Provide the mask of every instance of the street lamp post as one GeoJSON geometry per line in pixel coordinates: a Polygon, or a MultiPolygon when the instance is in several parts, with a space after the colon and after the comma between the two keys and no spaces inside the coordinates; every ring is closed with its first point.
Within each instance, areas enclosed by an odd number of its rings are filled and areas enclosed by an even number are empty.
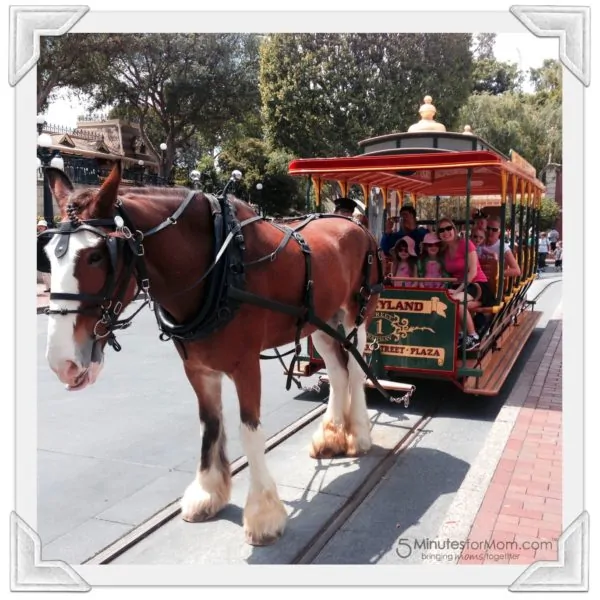
{"type": "Polygon", "coordinates": [[[166,164],[166,159],[165,161],[166,156],[167,144],[164,142],[160,144],[161,156],[161,176],[165,184],[167,179],[165,170],[166,164]]]}
{"type": "Polygon", "coordinates": [[[258,200],[259,212],[261,216],[264,216],[264,210],[262,204],[262,194],[263,184],[259,181],[256,185],[256,189],[258,193],[258,200]]]}
{"type": "Polygon", "coordinates": [[[53,227],[54,217],[53,200],[46,172],[46,167],[50,166],[64,170],[64,161],[57,149],[51,152],[52,138],[48,133],[43,133],[43,128],[46,122],[45,118],[42,114],[37,117],[37,128],[38,132],[37,145],[37,154],[43,173],[43,206],[44,218],[47,222],[49,227],[53,227]]]}
{"type": "Polygon", "coordinates": [[[139,161],[138,159],[138,164],[140,168],[140,185],[143,186],[144,182],[143,183],[144,173],[144,161],[140,159],[139,161]]]}
{"type": "Polygon", "coordinates": [[[200,186],[201,182],[201,178],[202,174],[197,170],[192,170],[190,173],[190,179],[192,183],[192,187],[194,190],[198,190],[200,186]]]}

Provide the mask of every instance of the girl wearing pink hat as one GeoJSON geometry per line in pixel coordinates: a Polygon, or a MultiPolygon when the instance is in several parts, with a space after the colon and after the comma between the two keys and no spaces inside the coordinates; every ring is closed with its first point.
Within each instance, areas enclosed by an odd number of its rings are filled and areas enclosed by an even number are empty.
{"type": "MultiPolygon", "coordinates": [[[[418,277],[417,262],[418,262],[417,255],[415,251],[415,241],[409,236],[404,236],[396,243],[392,251],[393,264],[392,271],[392,277],[414,278],[418,277]]],[[[393,286],[398,287],[409,288],[418,286],[418,282],[402,281],[393,281],[393,286]]]]}
{"type": "MultiPolygon", "coordinates": [[[[441,241],[436,233],[427,233],[421,244],[421,258],[419,262],[418,269],[419,277],[424,278],[450,278],[444,267],[443,261],[440,255],[441,241]]],[[[421,287],[440,289],[448,287],[448,282],[427,282],[421,283],[421,287]]]]}

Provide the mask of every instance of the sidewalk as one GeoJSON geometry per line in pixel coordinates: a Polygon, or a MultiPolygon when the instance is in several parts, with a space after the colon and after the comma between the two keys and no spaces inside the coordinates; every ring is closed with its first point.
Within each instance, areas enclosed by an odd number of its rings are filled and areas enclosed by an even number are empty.
{"type": "Polygon", "coordinates": [[[544,353],[540,361],[529,360],[535,373],[533,381],[524,392],[526,396],[469,533],[468,542],[461,554],[459,564],[530,564],[539,560],[558,560],[558,540],[562,532],[562,321],[552,320],[540,339],[538,348],[544,353]]]}

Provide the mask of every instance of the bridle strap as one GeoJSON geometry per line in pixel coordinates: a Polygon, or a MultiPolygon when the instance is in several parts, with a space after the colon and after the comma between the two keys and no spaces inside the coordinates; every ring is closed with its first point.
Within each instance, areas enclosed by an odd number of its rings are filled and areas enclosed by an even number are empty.
{"type": "Polygon", "coordinates": [[[161,231],[167,227],[176,224],[180,216],[181,216],[197,193],[194,189],[188,193],[188,194],[182,203],[171,216],[166,219],[161,223],[153,228],[144,233],[144,237],[148,237],[157,233],[161,231]]]}

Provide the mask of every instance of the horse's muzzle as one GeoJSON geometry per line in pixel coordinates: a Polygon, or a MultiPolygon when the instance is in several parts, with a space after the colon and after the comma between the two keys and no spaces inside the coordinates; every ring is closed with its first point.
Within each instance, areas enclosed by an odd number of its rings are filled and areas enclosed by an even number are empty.
{"type": "Polygon", "coordinates": [[[103,362],[91,362],[88,367],[81,366],[72,361],[68,360],[62,363],[57,369],[53,369],[62,383],[66,384],[67,391],[77,391],[81,390],[95,382],[103,366],[103,362]]]}

